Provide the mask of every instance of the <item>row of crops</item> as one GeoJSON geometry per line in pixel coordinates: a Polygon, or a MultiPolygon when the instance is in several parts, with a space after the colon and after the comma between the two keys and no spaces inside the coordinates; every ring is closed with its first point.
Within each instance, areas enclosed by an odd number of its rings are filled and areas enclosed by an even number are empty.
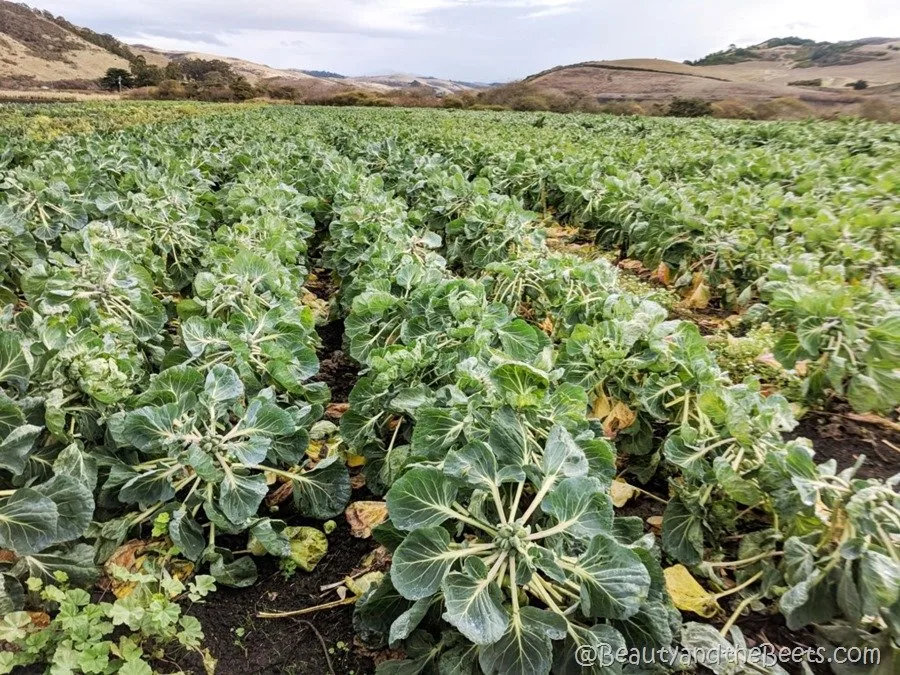
{"type": "MultiPolygon", "coordinates": [[[[780,333],[776,355],[788,369],[804,361],[804,400],[847,397],[858,410],[888,412],[900,403],[900,315],[897,308],[897,134],[889,127],[861,124],[766,125],[525,115],[269,108],[59,139],[50,146],[17,140],[0,149],[0,280],[4,319],[0,340],[0,608],[1,667],[60,661],[72,672],[150,672],[154,645],[174,643],[202,652],[201,627],[174,601],[207,598],[213,585],[246,586],[257,580],[252,553],[290,557],[298,519],[336,518],[352,499],[351,474],[386,501],[389,518],[373,534],[392,554],[391,570],[364,592],[353,610],[356,633],[371,648],[391,647],[407,657],[383,662],[385,672],[578,673],[578,650],[728,645],[742,639],[734,624],[745,611],[782,614],[791,630],[819,626],[828,645],[879,647],[884,674],[892,671],[900,629],[900,507],[895,480],[857,479],[855,468],[817,462],[809,441],[784,439],[796,423],[789,400],[722,370],[699,329],[626,283],[612,264],[548,248],[546,226],[551,218],[576,223],[607,246],[643,260],[677,289],[747,310],[747,321],[772,321],[780,333]],[[342,320],[346,350],[362,370],[337,427],[322,419],[332,395],[319,376],[317,324],[342,320]],[[666,486],[659,537],[639,517],[618,515],[611,494],[629,484],[666,486]],[[156,542],[140,573],[117,565],[136,537],[156,542]],[[130,588],[113,603],[94,603],[85,592],[102,578],[130,588]],[[711,590],[689,609],[671,580],[684,574],[711,590]],[[311,270],[336,282],[327,304],[308,291],[311,270]]],[[[597,662],[595,672],[638,672],[638,668],[597,662]]],[[[640,672],[668,672],[647,661],[640,672]]],[[[707,664],[721,674],[739,665],[707,664]]]]}

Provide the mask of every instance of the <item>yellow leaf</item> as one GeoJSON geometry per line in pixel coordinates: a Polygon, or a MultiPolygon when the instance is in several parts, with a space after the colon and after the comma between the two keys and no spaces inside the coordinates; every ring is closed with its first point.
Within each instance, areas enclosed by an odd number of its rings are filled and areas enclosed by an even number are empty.
{"type": "Polygon", "coordinates": [[[629,408],[623,403],[619,401],[613,407],[609,414],[605,419],[603,425],[604,433],[607,438],[615,438],[620,430],[630,427],[636,420],[637,414],[629,408]]]}
{"type": "Polygon", "coordinates": [[[593,419],[598,419],[602,420],[608,416],[612,410],[612,404],[601,385],[598,389],[598,393],[593,403],[591,413],[589,417],[593,419]]]}
{"type": "Polygon", "coordinates": [[[326,442],[323,440],[311,440],[306,450],[306,454],[311,460],[317,461],[323,457],[323,451],[326,450],[326,442]]]}
{"type": "Polygon", "coordinates": [[[304,526],[285,528],[284,533],[290,540],[290,558],[304,571],[311,572],[322,558],[326,555],[328,548],[328,541],[323,532],[312,527],[304,526]]]}
{"type": "Polygon", "coordinates": [[[662,516],[654,515],[656,516],[651,516],[646,519],[646,522],[653,528],[658,530],[661,529],[663,518],[662,516]]]}
{"type": "Polygon", "coordinates": [[[367,462],[364,456],[352,454],[348,454],[346,463],[348,467],[357,467],[362,466],[367,462]]]}
{"type": "Polygon", "coordinates": [[[664,285],[667,286],[671,285],[672,281],[670,267],[664,262],[660,262],[655,272],[655,276],[658,281],[664,285]]]}
{"type": "Polygon", "coordinates": [[[680,564],[665,569],[664,573],[667,590],[676,608],[685,611],[689,611],[701,617],[709,619],[715,616],[721,609],[715,598],[696,581],[687,568],[680,564]]]}
{"type": "Polygon", "coordinates": [[[379,584],[383,579],[385,573],[378,571],[372,571],[355,578],[348,577],[345,581],[345,586],[356,596],[362,596],[371,586],[379,584]]]}
{"type": "Polygon", "coordinates": [[[610,493],[613,504],[617,507],[622,507],[633,497],[636,491],[633,487],[626,482],[616,478],[611,484],[610,493]]]}
{"type": "Polygon", "coordinates": [[[359,538],[367,538],[371,536],[374,527],[384,522],[387,518],[387,506],[385,502],[379,501],[357,501],[349,505],[344,513],[350,527],[352,535],[359,538]]]}
{"type": "Polygon", "coordinates": [[[682,304],[685,308],[692,309],[704,309],[708,306],[711,295],[709,287],[706,283],[702,273],[696,273],[693,278],[692,286],[690,295],[686,298],[682,304]]]}

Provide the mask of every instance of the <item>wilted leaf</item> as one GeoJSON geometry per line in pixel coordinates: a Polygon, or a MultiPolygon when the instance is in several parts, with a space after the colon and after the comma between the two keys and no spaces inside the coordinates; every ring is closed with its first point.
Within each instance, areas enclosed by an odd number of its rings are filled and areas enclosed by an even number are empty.
{"type": "Polygon", "coordinates": [[[328,551],[328,541],[323,532],[311,527],[302,526],[298,527],[285,528],[284,533],[290,540],[290,558],[304,571],[311,572],[328,551]]]}
{"type": "Polygon", "coordinates": [[[682,303],[682,306],[689,309],[704,309],[708,306],[711,296],[710,289],[701,273],[696,273],[693,278],[691,289],[689,293],[682,303]]]}
{"type": "Polygon", "coordinates": [[[671,268],[664,262],[660,262],[654,273],[654,278],[660,283],[666,286],[668,286],[672,284],[671,268]]]}
{"type": "Polygon", "coordinates": [[[609,414],[605,417],[603,427],[606,438],[615,438],[620,431],[629,427],[634,424],[637,418],[637,413],[629,408],[623,402],[616,402],[609,414]]]}
{"type": "Polygon", "coordinates": [[[372,528],[384,522],[387,518],[387,503],[380,501],[358,501],[350,504],[345,511],[345,516],[350,527],[352,535],[359,538],[370,538],[372,533],[372,528]]]}
{"type": "Polygon", "coordinates": [[[626,482],[619,479],[615,479],[610,486],[610,495],[614,506],[621,508],[637,493],[634,488],[626,482]]]}
{"type": "Polygon", "coordinates": [[[679,564],[664,570],[666,588],[673,602],[678,609],[692,612],[704,618],[713,618],[721,609],[713,596],[696,581],[687,568],[679,564]]]}

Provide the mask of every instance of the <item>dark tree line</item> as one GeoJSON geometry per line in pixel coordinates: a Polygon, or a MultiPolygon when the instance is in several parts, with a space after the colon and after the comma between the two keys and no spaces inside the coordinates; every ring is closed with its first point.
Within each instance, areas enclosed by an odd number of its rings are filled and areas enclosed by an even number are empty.
{"type": "Polygon", "coordinates": [[[194,98],[204,100],[247,100],[255,95],[255,90],[245,77],[234,72],[229,63],[218,59],[184,59],[170,62],[164,67],[149,64],[143,56],[135,56],[131,61],[129,70],[121,68],[110,68],[100,81],[102,87],[112,91],[144,87],[157,87],[162,98],[194,98]]]}

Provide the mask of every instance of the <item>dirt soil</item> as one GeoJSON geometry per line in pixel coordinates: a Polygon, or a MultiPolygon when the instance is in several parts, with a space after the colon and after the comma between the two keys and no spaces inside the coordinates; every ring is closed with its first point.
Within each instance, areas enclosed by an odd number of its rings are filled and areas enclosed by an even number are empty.
{"type": "MultiPolygon", "coordinates": [[[[332,673],[341,675],[370,673],[374,671],[374,660],[365,649],[355,645],[352,623],[352,604],[294,618],[262,619],[255,617],[258,611],[287,611],[310,607],[339,599],[334,590],[320,592],[321,586],[337,582],[359,570],[360,561],[377,546],[373,540],[353,538],[342,516],[336,530],[328,536],[330,549],[311,574],[300,571],[287,580],[279,570],[277,561],[269,557],[258,559],[259,577],[256,584],[245,589],[219,588],[209,603],[192,605],[186,612],[200,619],[205,635],[205,645],[217,660],[216,675],[259,675],[293,673],[298,675],[332,673]]],[[[192,658],[178,664],[188,672],[203,672],[198,658],[192,658]]]]}
{"type": "Polygon", "coordinates": [[[888,478],[900,472],[900,432],[883,425],[862,422],[848,417],[851,413],[846,411],[830,412],[812,412],[803,417],[798,426],[788,437],[793,438],[802,436],[812,440],[817,462],[835,459],[839,470],[852,466],[861,454],[867,458],[857,474],[858,478],[888,478]]]}
{"type": "Polygon", "coordinates": [[[342,349],[342,342],[344,329],[343,322],[339,320],[319,327],[318,331],[323,344],[319,352],[320,366],[320,372],[315,376],[314,381],[323,381],[327,383],[331,391],[331,403],[343,403],[348,401],[348,397],[358,378],[359,366],[342,349]]]}

